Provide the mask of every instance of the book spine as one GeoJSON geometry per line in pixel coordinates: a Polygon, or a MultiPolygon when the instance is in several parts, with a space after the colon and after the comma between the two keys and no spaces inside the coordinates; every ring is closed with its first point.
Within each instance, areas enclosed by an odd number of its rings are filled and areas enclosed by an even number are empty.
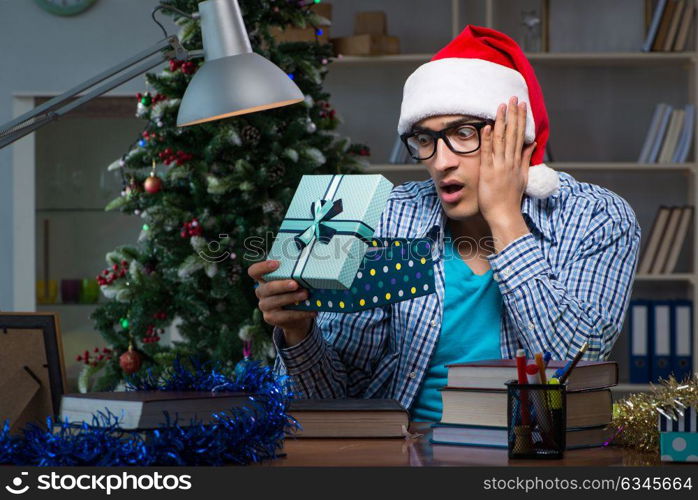
{"type": "Polygon", "coordinates": [[[651,148],[659,126],[660,119],[662,115],[663,107],[662,103],[658,103],[655,108],[645,139],[638,161],[638,163],[648,163],[648,159],[651,148]]]}
{"type": "Polygon", "coordinates": [[[652,147],[648,159],[648,163],[656,163],[658,155],[666,133],[673,108],[665,103],[664,107],[664,111],[660,121],[659,127],[652,147]]]}
{"type": "Polygon", "coordinates": [[[643,52],[647,52],[651,51],[654,40],[656,39],[657,33],[661,19],[666,6],[667,0],[659,0],[659,1],[655,9],[651,24],[646,37],[642,50],[643,52]]]}

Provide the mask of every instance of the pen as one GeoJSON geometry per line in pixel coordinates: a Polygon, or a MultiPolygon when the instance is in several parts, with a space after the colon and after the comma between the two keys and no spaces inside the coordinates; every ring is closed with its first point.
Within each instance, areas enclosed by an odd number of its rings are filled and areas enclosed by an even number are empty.
{"type": "MultiPolygon", "coordinates": [[[[561,420],[562,418],[562,400],[560,392],[556,390],[552,390],[550,396],[550,412],[552,424],[551,432],[556,433],[562,424],[561,420]]],[[[560,381],[556,378],[552,378],[548,380],[548,384],[555,385],[559,385],[560,381]]]]}
{"type": "Polygon", "coordinates": [[[585,342],[577,353],[569,367],[566,366],[566,370],[559,380],[560,384],[564,384],[567,379],[572,371],[580,360],[583,355],[587,350],[589,346],[587,342],[585,342]]]}
{"type": "MultiPolygon", "coordinates": [[[[523,349],[518,349],[516,355],[516,362],[518,378],[518,382],[520,386],[526,385],[528,383],[526,371],[526,364],[527,358],[523,349]]],[[[521,408],[521,421],[522,425],[527,426],[530,424],[530,417],[528,405],[528,395],[526,390],[520,388],[521,408]]]]}
{"type": "Polygon", "coordinates": [[[554,372],[553,377],[559,380],[572,364],[572,360],[569,360],[564,366],[564,367],[559,368],[554,372]]]}
{"type": "MultiPolygon", "coordinates": [[[[531,422],[532,429],[539,428],[538,438],[543,442],[545,446],[555,447],[555,443],[551,434],[552,428],[551,424],[550,405],[548,401],[549,390],[542,389],[533,390],[533,396],[534,402],[530,404],[531,422]]],[[[535,354],[536,363],[527,365],[527,371],[529,383],[542,384],[547,383],[543,379],[545,375],[542,353],[535,354]]]]}
{"type": "Polygon", "coordinates": [[[537,364],[528,364],[526,367],[527,379],[528,384],[540,384],[541,382],[539,368],[537,364]]]}
{"type": "Polygon", "coordinates": [[[543,358],[545,365],[546,369],[547,368],[550,360],[551,360],[552,356],[551,352],[545,351],[543,357],[543,358]]]}
{"type": "Polygon", "coordinates": [[[527,358],[523,349],[518,349],[516,353],[516,362],[519,388],[520,406],[518,413],[520,414],[520,425],[514,426],[515,442],[515,448],[519,450],[526,451],[530,450],[532,447],[531,433],[529,405],[528,390],[522,388],[527,385],[527,377],[526,370],[527,358]]]}
{"type": "Polygon", "coordinates": [[[543,355],[540,353],[536,353],[534,357],[536,364],[538,367],[539,371],[540,383],[547,384],[547,379],[545,371],[546,365],[543,359],[543,355]]]}

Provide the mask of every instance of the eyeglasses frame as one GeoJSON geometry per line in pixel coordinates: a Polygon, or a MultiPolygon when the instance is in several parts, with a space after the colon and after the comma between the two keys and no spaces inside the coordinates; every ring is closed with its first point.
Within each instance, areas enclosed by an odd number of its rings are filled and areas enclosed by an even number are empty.
{"type": "Polygon", "coordinates": [[[481,145],[481,130],[487,125],[494,125],[494,120],[488,119],[481,121],[473,122],[465,120],[461,122],[451,125],[443,129],[436,131],[425,129],[414,130],[401,134],[400,138],[412,158],[418,161],[422,161],[430,159],[436,154],[438,139],[441,138],[447,146],[453,153],[461,155],[473,153],[479,149],[481,145]],[[471,151],[465,152],[460,152],[455,150],[449,141],[446,135],[447,131],[464,126],[465,125],[471,125],[476,129],[478,136],[478,146],[471,151]],[[431,136],[434,140],[434,146],[432,154],[425,158],[420,158],[413,155],[407,142],[408,138],[418,133],[422,133],[431,136]]]}

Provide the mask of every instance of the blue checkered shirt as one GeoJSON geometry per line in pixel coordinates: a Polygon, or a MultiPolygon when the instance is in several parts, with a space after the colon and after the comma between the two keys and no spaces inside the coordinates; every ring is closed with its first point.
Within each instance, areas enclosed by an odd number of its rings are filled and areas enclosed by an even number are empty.
{"type": "MultiPolygon", "coordinates": [[[[641,232],[633,211],[624,199],[604,188],[575,180],[571,175],[560,171],[560,190],[546,199],[522,198],[522,213],[530,232],[518,238],[501,251],[487,257],[503,298],[500,338],[501,358],[514,358],[517,348],[525,348],[529,356],[536,352],[550,351],[555,359],[570,359],[585,342],[590,343],[584,359],[606,360],[621,330],[636,268],[641,232]]],[[[286,347],[281,328],[274,328],[273,340],[277,351],[274,370],[287,375],[298,398],[389,398],[398,400],[406,409],[412,406],[441,330],[444,297],[443,230],[447,221],[432,179],[401,184],[392,190],[374,237],[433,238],[435,293],[354,313],[319,312],[309,335],[297,345],[286,347]]]]}

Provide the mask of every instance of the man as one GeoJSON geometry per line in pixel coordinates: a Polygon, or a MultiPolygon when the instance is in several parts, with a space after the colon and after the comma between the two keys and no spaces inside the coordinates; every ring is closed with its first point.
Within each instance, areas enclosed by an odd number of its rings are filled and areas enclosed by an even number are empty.
{"type": "Polygon", "coordinates": [[[531,358],[535,352],[550,351],[555,359],[571,359],[584,342],[590,343],[584,359],[606,359],[621,329],[637,262],[640,233],[633,211],[621,197],[601,187],[576,181],[571,175],[556,172],[541,163],[548,135],[548,119],[541,91],[533,70],[518,45],[506,35],[488,28],[467,26],[463,32],[406,80],[398,130],[411,155],[425,164],[431,179],[399,185],[392,192],[374,237],[432,237],[436,291],[432,294],[351,314],[286,311],[282,306],[308,297],[293,280],[266,282],[262,276],[277,267],[275,261],[256,263],[248,271],[259,283],[256,291],[265,320],[274,326],[277,372],[289,374],[298,396],[315,398],[380,397],[396,399],[411,410],[413,419],[439,421],[442,401],[437,389],[446,384],[446,363],[514,357],[517,349],[523,347],[531,358]]]}

